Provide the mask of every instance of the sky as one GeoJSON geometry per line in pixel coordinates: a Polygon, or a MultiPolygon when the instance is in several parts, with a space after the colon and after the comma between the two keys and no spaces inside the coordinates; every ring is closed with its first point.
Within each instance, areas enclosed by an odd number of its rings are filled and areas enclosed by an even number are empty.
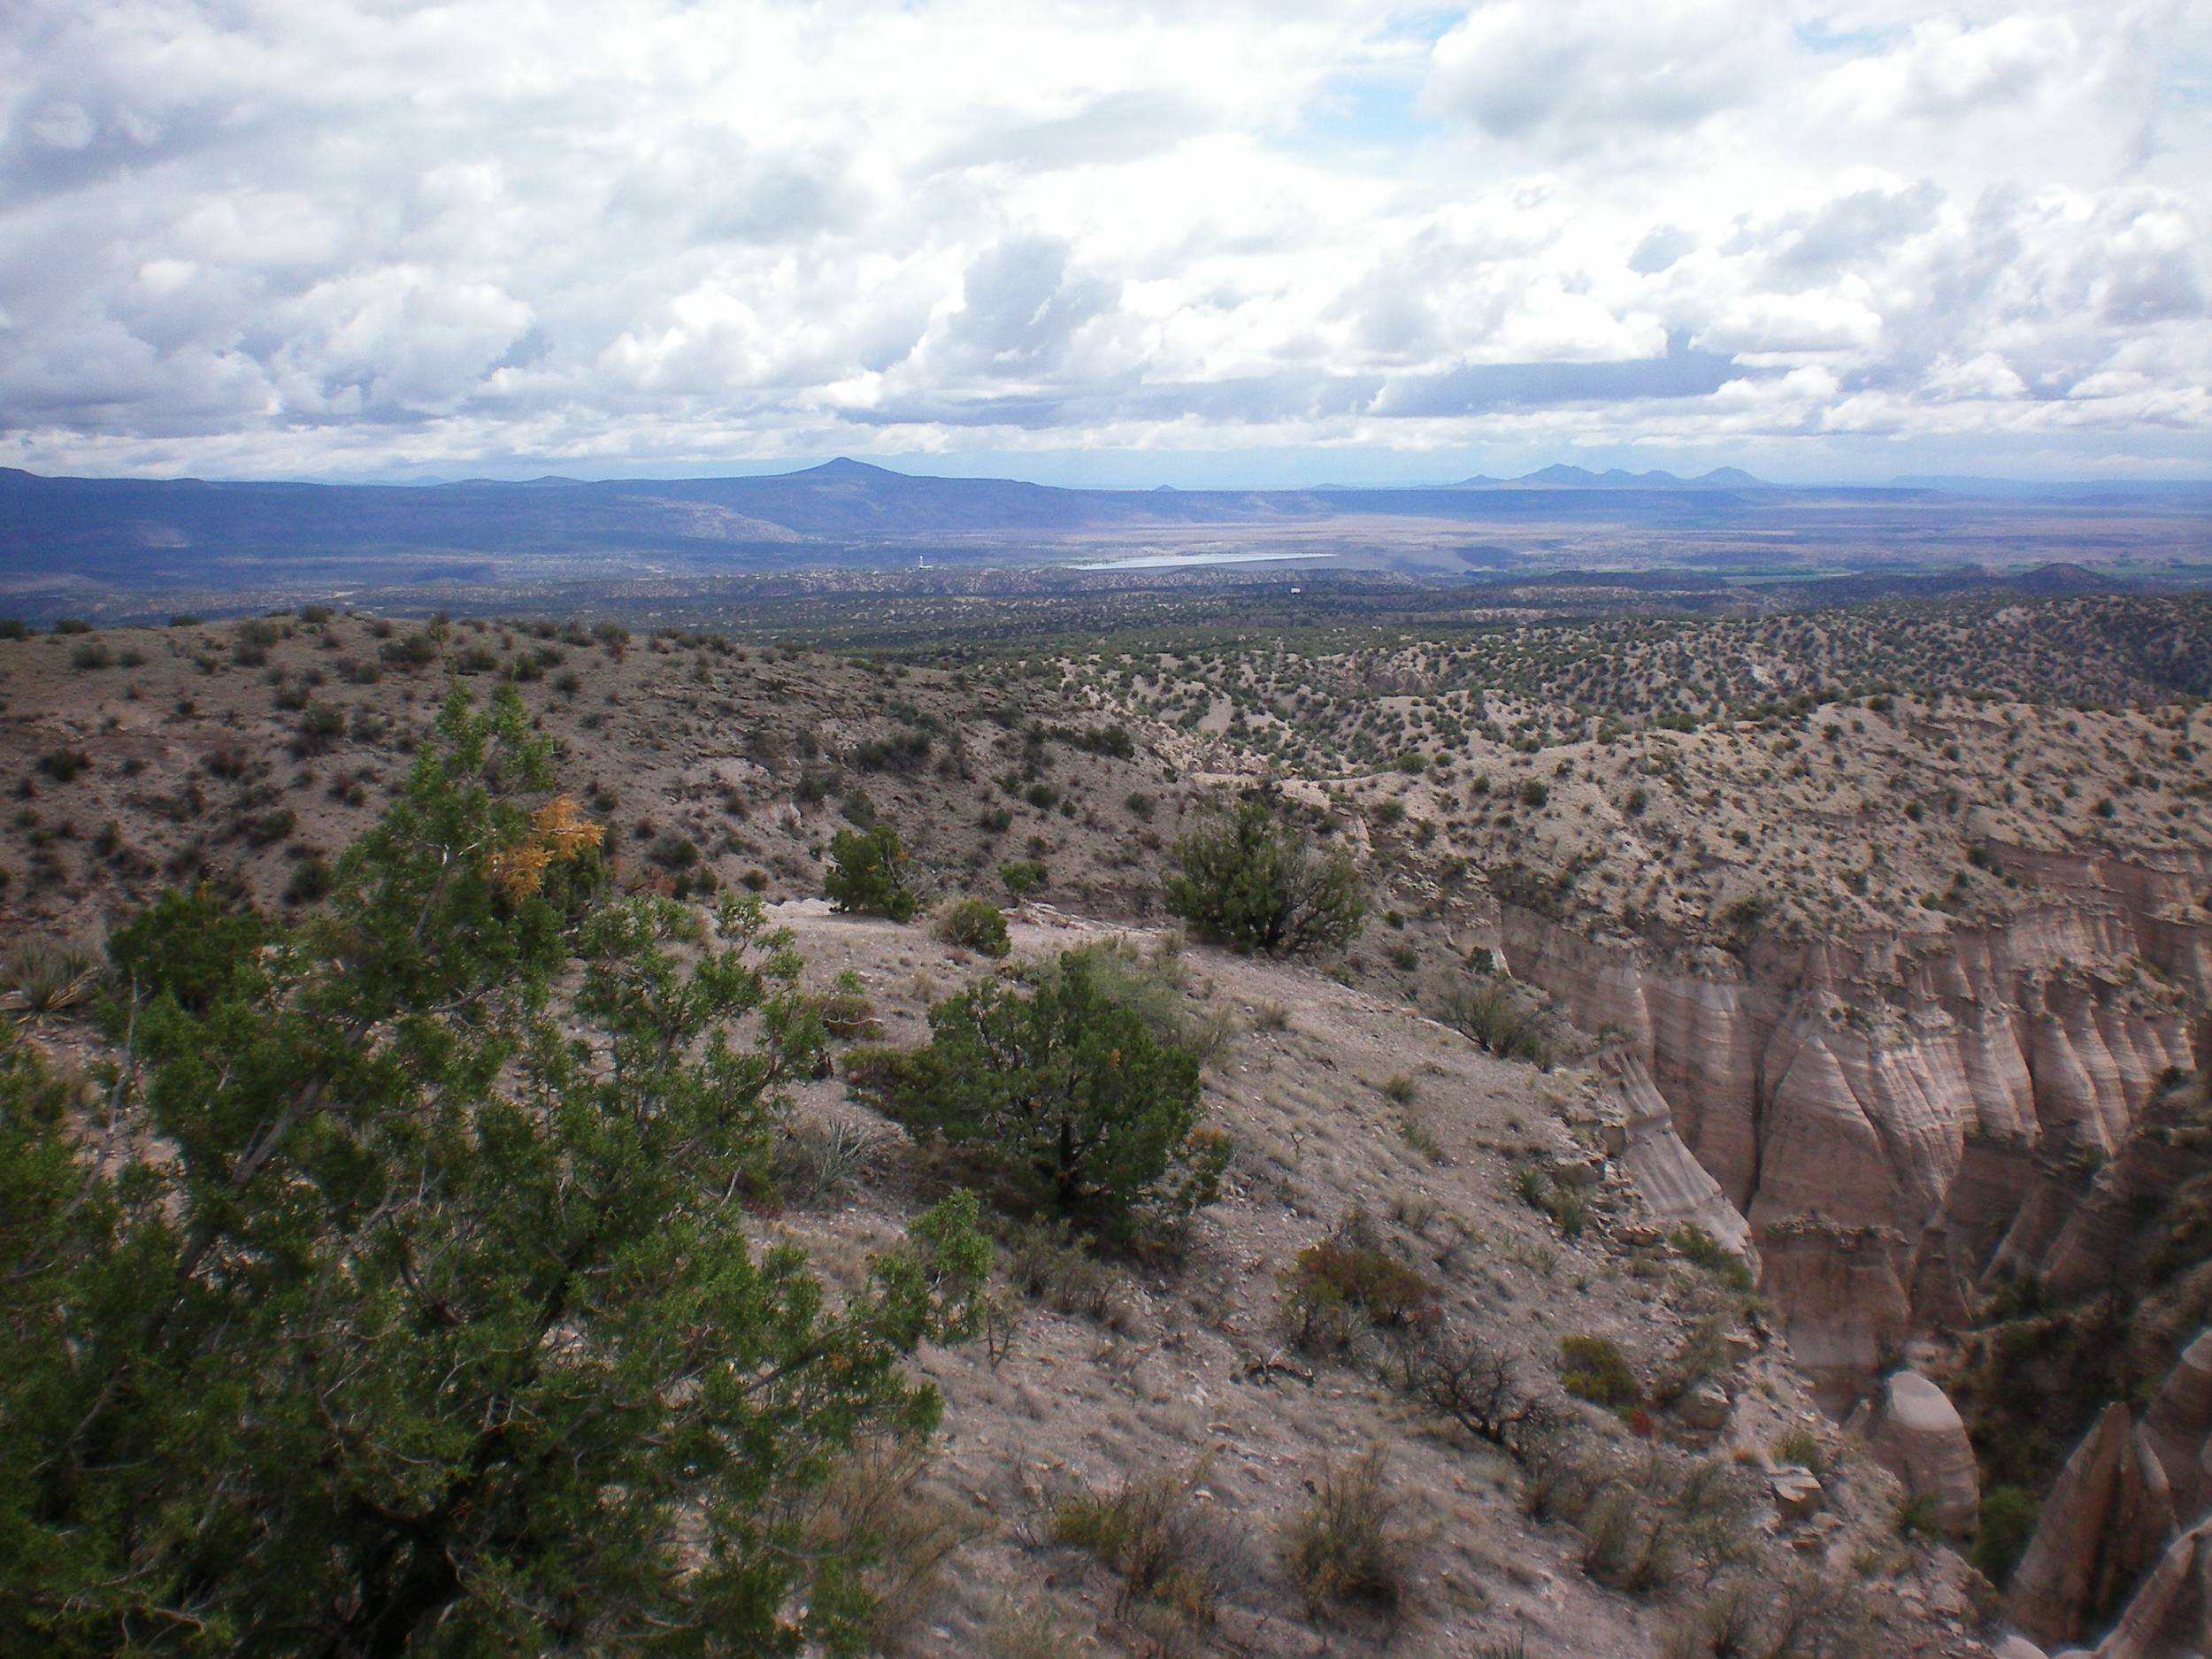
{"type": "Polygon", "coordinates": [[[2212,476],[2212,0],[2033,4],[1506,0],[1461,9],[1291,0],[1179,5],[578,0],[11,0],[0,12],[0,464],[50,472],[258,478],[620,477],[781,470],[842,453],[910,470],[1126,487],[1433,481],[1569,463],[1853,480],[1940,472],[2047,478],[2212,476]]]}

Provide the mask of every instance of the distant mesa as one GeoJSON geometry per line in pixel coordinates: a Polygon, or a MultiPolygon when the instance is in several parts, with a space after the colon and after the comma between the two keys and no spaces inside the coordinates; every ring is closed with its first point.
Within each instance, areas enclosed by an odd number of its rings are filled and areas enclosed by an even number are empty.
{"type": "Polygon", "coordinates": [[[1571,465],[1555,464],[1508,481],[1479,475],[1461,481],[1455,488],[1506,488],[1677,489],[1770,488],[1763,480],[1736,467],[1717,468],[1689,480],[1660,469],[1639,473],[1615,467],[1601,473],[1571,465]]]}

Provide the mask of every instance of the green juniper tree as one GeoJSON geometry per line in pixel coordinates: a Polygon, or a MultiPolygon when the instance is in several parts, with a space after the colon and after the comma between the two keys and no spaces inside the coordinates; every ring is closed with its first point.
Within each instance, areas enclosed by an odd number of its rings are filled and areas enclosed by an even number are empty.
{"type": "Polygon", "coordinates": [[[1204,937],[1241,950],[1286,956],[1343,946],[1356,935],[1366,912],[1352,860],[1341,850],[1324,855],[1312,847],[1310,836],[1283,815],[1278,799],[1256,793],[1241,803],[1233,813],[1218,816],[1175,843],[1176,872],[1165,880],[1166,908],[1204,937]]]}
{"type": "Polygon", "coordinates": [[[825,879],[825,892],[838,910],[881,913],[895,922],[904,923],[912,918],[918,900],[905,880],[904,866],[909,858],[896,829],[887,824],[878,824],[868,829],[838,831],[832,840],[831,869],[825,879]]]}
{"type": "Polygon", "coordinates": [[[876,1050],[856,1056],[849,1068],[856,1087],[913,1132],[977,1151],[994,1164],[1026,1204],[1125,1231],[1141,1217],[1172,1217],[1212,1200],[1231,1148],[1225,1138],[1200,1125],[1200,1064],[1189,1048],[1157,1038],[1140,1012],[1107,994],[1087,952],[1072,949],[1042,968],[996,974],[934,1005],[929,1013],[933,1041],[913,1051],[876,1050]]]}
{"type": "Polygon", "coordinates": [[[859,1294],[831,1299],[793,1245],[753,1246],[741,1199],[759,1187],[784,1079],[819,1037],[796,990],[797,960],[754,907],[726,902],[710,927],[671,901],[609,898],[595,859],[595,833],[563,798],[526,808],[548,783],[546,751],[511,688],[482,712],[456,691],[391,811],[340,860],[328,910],[294,926],[223,909],[204,894],[169,894],[113,941],[117,1061],[90,1111],[19,1044],[0,1048],[0,1643],[49,1654],[497,1655],[559,1651],[748,1655],[856,1649],[867,1609],[860,1559],[818,1558],[803,1547],[803,1502],[864,1437],[926,1433],[940,1405],[902,1367],[918,1343],[966,1333],[988,1257],[964,1194],[926,1214],[859,1294]]]}

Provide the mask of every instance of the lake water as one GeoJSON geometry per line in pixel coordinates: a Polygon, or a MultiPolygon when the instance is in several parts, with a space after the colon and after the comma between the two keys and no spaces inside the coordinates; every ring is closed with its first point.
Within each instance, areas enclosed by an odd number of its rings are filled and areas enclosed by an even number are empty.
{"type": "Polygon", "coordinates": [[[1310,551],[1285,553],[1269,552],[1206,553],[1148,555],[1132,558],[1073,565],[1072,569],[1089,571],[1123,571],[1263,562],[1288,562],[1335,557],[1329,552],[1310,551]]]}

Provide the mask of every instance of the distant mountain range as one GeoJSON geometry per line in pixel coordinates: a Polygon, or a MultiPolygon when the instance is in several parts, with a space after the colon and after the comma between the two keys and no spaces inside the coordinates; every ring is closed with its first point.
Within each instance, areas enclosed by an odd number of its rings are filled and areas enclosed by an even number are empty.
{"type": "Polygon", "coordinates": [[[1728,490],[1775,488],[1747,472],[1734,467],[1718,468],[1688,480],[1662,470],[1636,473],[1615,467],[1601,473],[1569,465],[1555,464],[1514,480],[1502,480],[1479,475],[1461,481],[1458,488],[1557,488],[1728,490]]]}
{"type": "Polygon", "coordinates": [[[967,557],[1034,560],[1057,539],[1116,532],[1123,541],[1217,526],[1221,535],[1288,526],[1342,527],[1348,547],[1379,518],[1432,522],[1447,539],[1464,526],[1490,526],[1484,544],[1558,527],[1632,525],[1696,539],[1731,530],[1776,535],[1784,517],[1803,510],[1832,520],[1839,506],[1892,523],[1902,515],[1960,512],[1953,480],[1936,488],[1782,487],[1725,467],[1694,478],[1553,465],[1513,480],[1475,478],[1438,487],[1230,490],[1062,488],[1008,480],[915,476],[848,458],[783,474],[669,480],[465,481],[402,485],[226,482],[58,478],[0,468],[0,578],[22,588],[85,582],[104,588],[251,588],[276,582],[510,581],[641,572],[880,567],[967,557]]]}
{"type": "Polygon", "coordinates": [[[107,580],[212,561],[327,560],[411,554],[587,556],[607,552],[789,564],[803,548],[849,549],[1116,528],[1266,524],[1373,514],[1455,519],[1572,514],[1571,497],[1609,514],[1640,499],[1660,512],[1759,483],[1744,473],[1716,472],[1699,480],[1553,467],[1519,481],[1477,480],[1441,488],[1276,490],[1110,490],[1056,488],[1007,480],[917,476],[842,457],[786,475],[588,481],[556,477],[398,486],[53,478],[0,468],[0,570],[67,568],[107,580]]]}

